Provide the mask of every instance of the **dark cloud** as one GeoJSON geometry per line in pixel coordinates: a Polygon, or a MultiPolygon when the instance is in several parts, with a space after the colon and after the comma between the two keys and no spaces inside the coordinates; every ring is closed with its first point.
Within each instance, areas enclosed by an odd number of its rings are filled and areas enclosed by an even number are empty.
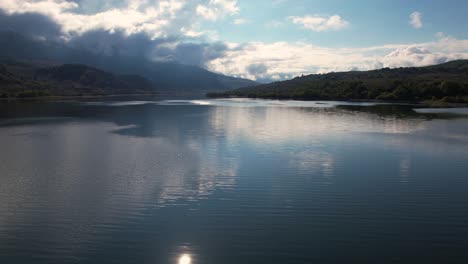
{"type": "Polygon", "coordinates": [[[172,37],[151,39],[146,33],[139,33],[128,36],[122,31],[109,32],[100,30],[85,32],[83,35],[74,37],[68,44],[77,49],[83,49],[98,54],[112,56],[136,58],[170,62],[177,62],[185,64],[203,67],[210,61],[223,56],[228,49],[226,45],[222,43],[185,43],[178,37],[172,37]]]}
{"type": "Polygon", "coordinates": [[[267,66],[266,65],[262,63],[257,63],[259,64],[252,64],[248,66],[246,70],[251,74],[256,76],[259,75],[265,74],[268,70],[267,66]]]}
{"type": "Polygon", "coordinates": [[[66,35],[63,33],[60,26],[46,16],[34,13],[17,14],[9,15],[0,10],[0,23],[3,29],[17,33],[35,39],[57,42],[77,50],[83,50],[94,54],[115,57],[124,57],[136,59],[142,59],[177,62],[185,64],[203,67],[210,61],[223,56],[228,49],[226,45],[222,43],[186,43],[183,36],[175,36],[153,39],[145,33],[139,33],[128,35],[121,31],[115,31],[97,30],[85,32],[84,34],[66,35]],[[68,40],[65,42],[65,35],[68,40]]]}
{"type": "Polygon", "coordinates": [[[21,34],[28,37],[44,39],[49,40],[58,40],[62,36],[61,27],[56,23],[46,16],[35,13],[14,14],[10,15],[5,14],[0,8],[0,23],[2,30],[11,31],[21,34]]]}
{"type": "Polygon", "coordinates": [[[110,56],[114,56],[138,58],[149,58],[153,51],[157,46],[175,40],[173,39],[152,39],[144,33],[139,33],[128,36],[121,31],[111,32],[103,30],[98,30],[94,31],[90,31],[78,36],[73,37],[69,42],[69,46],[79,49],[84,49],[94,53],[110,56]]]}
{"type": "Polygon", "coordinates": [[[223,56],[228,49],[226,45],[222,43],[180,43],[174,48],[157,48],[155,55],[158,57],[163,58],[167,58],[171,60],[181,62],[185,64],[193,65],[203,67],[210,61],[218,58],[223,56]]]}

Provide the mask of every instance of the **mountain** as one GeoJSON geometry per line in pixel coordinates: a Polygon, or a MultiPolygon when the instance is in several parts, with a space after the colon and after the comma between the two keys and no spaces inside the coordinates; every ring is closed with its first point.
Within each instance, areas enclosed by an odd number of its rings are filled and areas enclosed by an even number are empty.
{"type": "Polygon", "coordinates": [[[103,95],[145,94],[154,94],[155,90],[152,83],[148,80],[142,77],[134,75],[118,75],[95,68],[84,65],[76,64],[70,64],[48,67],[15,61],[9,61],[0,66],[0,98],[27,98],[49,96],[80,96],[103,95]]]}
{"type": "Polygon", "coordinates": [[[386,68],[378,70],[342,72],[323,74],[314,74],[295,78],[291,80],[243,88],[225,92],[207,94],[211,97],[241,97],[287,99],[316,100],[389,100],[410,101],[439,100],[455,102],[468,102],[468,60],[459,60],[438,65],[423,67],[399,68],[392,69],[386,68]]]}
{"type": "Polygon", "coordinates": [[[36,73],[35,79],[40,80],[51,80],[61,82],[68,81],[76,83],[84,87],[97,87],[101,89],[115,92],[126,93],[136,92],[134,90],[149,91],[153,90],[153,87],[150,81],[140,76],[134,75],[117,75],[95,68],[84,65],[76,64],[66,64],[61,66],[39,69],[36,73]]]}
{"type": "Polygon", "coordinates": [[[118,74],[131,75],[139,75],[151,81],[154,87],[161,91],[182,91],[203,94],[209,91],[223,91],[236,88],[255,85],[259,83],[246,79],[236,78],[214,73],[199,67],[170,62],[165,63],[161,62],[154,62],[142,57],[133,57],[116,55],[112,56],[96,54],[88,50],[75,48],[68,46],[62,42],[47,41],[38,39],[34,39],[24,36],[13,31],[0,31],[0,61],[11,60],[19,60],[52,65],[67,64],[82,64],[101,69],[118,74]]]}

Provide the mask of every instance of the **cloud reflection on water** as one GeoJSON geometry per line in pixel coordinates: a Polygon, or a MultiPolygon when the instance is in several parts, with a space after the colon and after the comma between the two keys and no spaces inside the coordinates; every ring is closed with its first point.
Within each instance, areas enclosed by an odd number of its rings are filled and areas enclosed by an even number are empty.
{"type": "Polygon", "coordinates": [[[374,133],[397,134],[408,134],[425,128],[425,122],[421,119],[403,119],[395,117],[389,117],[383,118],[379,116],[365,113],[360,113],[332,108],[285,108],[281,107],[247,108],[217,107],[211,111],[211,123],[215,133],[226,136],[229,139],[240,139],[245,138],[255,143],[262,144],[267,143],[271,144],[305,140],[305,139],[315,141],[324,137],[337,136],[343,137],[355,133],[374,133]]]}
{"type": "MultiPolygon", "coordinates": [[[[215,193],[232,190],[258,192],[266,189],[276,202],[294,206],[293,193],[303,187],[303,183],[312,178],[314,183],[333,185],[349,171],[380,172],[382,168],[370,163],[384,160],[390,169],[395,171],[395,181],[407,184],[412,181],[411,171],[419,165],[413,156],[436,155],[450,158],[459,155],[468,155],[468,151],[463,143],[468,143],[466,119],[431,119],[415,116],[403,117],[328,107],[314,107],[274,105],[239,106],[237,102],[228,102],[237,106],[205,105],[159,105],[155,103],[106,105],[66,105],[64,109],[37,104],[43,114],[39,119],[29,118],[36,108],[19,117],[27,119],[4,121],[0,127],[0,144],[5,151],[0,152],[0,193],[2,200],[0,207],[0,233],[12,237],[33,231],[38,226],[54,226],[55,230],[45,228],[38,241],[49,241],[52,247],[60,251],[62,243],[70,246],[67,250],[92,254],[86,246],[88,242],[124,234],[129,228],[138,236],[144,236],[148,226],[161,232],[168,226],[184,229],[186,216],[173,208],[198,210],[203,201],[219,199],[215,193]],[[169,216],[156,226],[151,221],[161,214],[160,210],[167,210],[169,216]],[[66,118],[56,118],[66,112],[66,118]],[[255,173],[247,170],[255,168],[255,173]]],[[[189,252],[194,259],[197,252],[189,252]]],[[[127,238],[130,245],[133,238],[127,238]]]]}

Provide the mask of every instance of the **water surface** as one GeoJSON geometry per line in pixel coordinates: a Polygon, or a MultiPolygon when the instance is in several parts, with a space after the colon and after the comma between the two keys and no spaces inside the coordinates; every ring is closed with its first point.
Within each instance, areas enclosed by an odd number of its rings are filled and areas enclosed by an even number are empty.
{"type": "Polygon", "coordinates": [[[108,102],[0,103],[0,263],[413,263],[467,263],[468,254],[468,116],[462,111],[413,110],[412,106],[359,103],[244,100],[187,100],[108,102]]]}

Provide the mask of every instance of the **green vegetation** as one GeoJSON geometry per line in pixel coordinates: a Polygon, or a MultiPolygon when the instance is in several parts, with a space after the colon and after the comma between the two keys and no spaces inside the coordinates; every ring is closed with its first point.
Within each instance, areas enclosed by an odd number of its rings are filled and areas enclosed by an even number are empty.
{"type": "Polygon", "coordinates": [[[0,99],[17,98],[35,98],[57,96],[93,96],[114,95],[137,94],[154,94],[155,90],[151,82],[142,77],[134,75],[117,75],[88,66],[77,64],[68,64],[57,66],[52,66],[42,67],[32,64],[17,62],[10,62],[0,66],[0,99]]]}
{"type": "MultiPolygon", "coordinates": [[[[140,56],[128,56],[116,54],[108,55],[94,51],[69,46],[65,43],[58,43],[54,41],[40,41],[11,30],[7,28],[5,29],[0,28],[0,63],[11,64],[11,60],[22,61],[28,64],[65,64],[69,63],[85,65],[104,70],[116,74],[133,74],[141,76],[150,81],[153,86],[160,91],[172,93],[186,93],[193,96],[199,96],[204,94],[209,91],[224,91],[236,88],[257,85],[258,83],[250,80],[221,75],[196,66],[182,64],[174,62],[156,62],[140,56]]],[[[41,67],[49,67],[52,65],[38,65],[41,67]]],[[[13,69],[17,67],[22,65],[13,65],[13,69]]],[[[21,64],[16,62],[12,64],[21,64]]]]}
{"type": "Polygon", "coordinates": [[[324,100],[374,100],[397,101],[436,101],[458,103],[468,103],[468,60],[458,60],[435,66],[391,69],[387,68],[377,70],[361,72],[356,71],[348,72],[307,75],[287,81],[237,89],[221,93],[211,93],[206,95],[210,97],[241,97],[277,99],[324,100]]]}

